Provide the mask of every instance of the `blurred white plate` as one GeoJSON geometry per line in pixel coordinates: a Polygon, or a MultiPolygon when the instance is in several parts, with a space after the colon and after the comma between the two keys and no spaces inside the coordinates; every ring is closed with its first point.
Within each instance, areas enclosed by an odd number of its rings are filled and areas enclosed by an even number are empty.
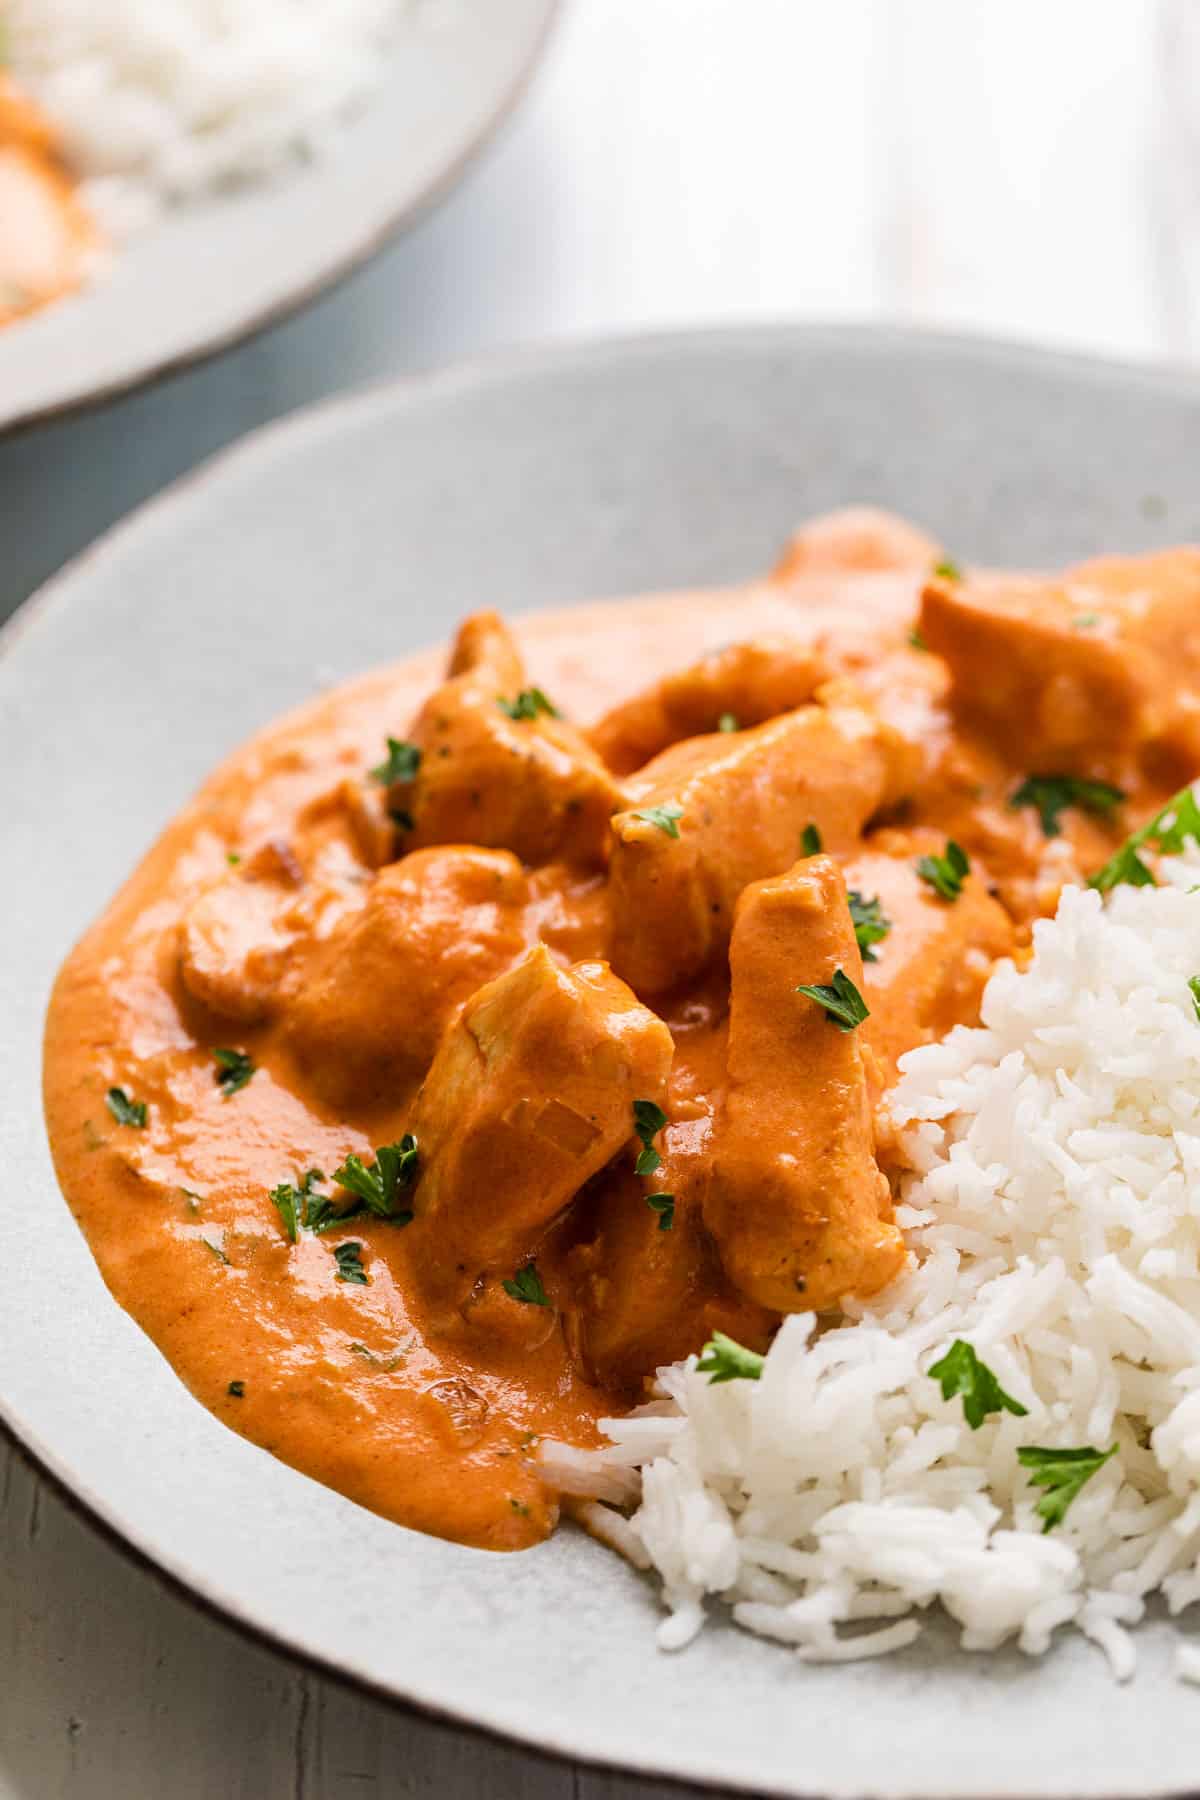
{"type": "Polygon", "coordinates": [[[0,636],[0,1161],[7,1226],[0,1263],[0,1417],[79,1502],[193,1594],[276,1643],[393,1696],[576,1757],[789,1796],[1092,1800],[1200,1791],[1199,1696],[1170,1675],[1175,1625],[1156,1617],[1138,1632],[1138,1678],[1117,1687],[1098,1651],[1077,1637],[1041,1659],[966,1656],[936,1615],[910,1650],[886,1662],[816,1668],[720,1619],[681,1655],[655,1650],[656,1592],[628,1566],[570,1528],[525,1554],[493,1555],[420,1536],[366,1512],[230,1432],[198,1404],[107,1291],[55,1183],[42,1125],[39,1073],[43,1011],[55,969],[73,941],[208,770],[250,732],[331,682],[444,637],[459,614],[484,604],[518,611],[607,594],[723,583],[760,571],[803,515],[854,499],[891,506],[919,520],[965,560],[1034,564],[1200,536],[1195,447],[1200,437],[1200,381],[901,332],[762,328],[510,356],[336,402],[263,431],[137,514],[63,572],[0,636]]]}
{"type": "Polygon", "coordinates": [[[444,192],[515,101],[547,35],[558,0],[440,0],[418,5],[399,35],[386,75],[363,109],[336,134],[327,152],[283,177],[180,209],[116,254],[98,278],[77,295],[0,333],[0,430],[98,401],[224,348],[304,304],[377,251],[388,237],[444,192]]]}

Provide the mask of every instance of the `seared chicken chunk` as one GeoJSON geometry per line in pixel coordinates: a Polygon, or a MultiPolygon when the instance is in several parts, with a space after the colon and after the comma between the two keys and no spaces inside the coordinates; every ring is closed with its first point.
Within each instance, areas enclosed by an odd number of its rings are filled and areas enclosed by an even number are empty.
{"type": "Polygon", "coordinates": [[[943,1035],[956,1024],[976,1019],[982,990],[996,960],[1012,951],[1015,930],[1008,914],[988,892],[985,876],[975,867],[964,880],[961,894],[952,902],[941,899],[916,871],[920,857],[944,853],[945,839],[934,832],[881,831],[842,866],[845,883],[861,914],[866,911],[886,924],[887,936],[865,948],[861,989],[871,1014],[858,1031],[878,1061],[877,1085],[887,1087],[895,1081],[897,1059],[906,1051],[943,1035]]]}
{"type": "Polygon", "coordinates": [[[716,1329],[754,1347],[764,1348],[777,1318],[735,1291],[726,1277],[702,1219],[699,1195],[679,1190],[670,1162],[653,1180],[640,1178],[628,1167],[615,1174],[597,1201],[595,1234],[572,1253],[571,1270],[575,1283],[573,1333],[582,1362],[592,1379],[634,1395],[655,1368],[697,1351],[716,1329]],[[661,1216],[647,1204],[647,1194],[674,1189],[670,1228],[661,1227],[661,1216]]]}
{"type": "Polygon", "coordinates": [[[181,918],[178,935],[179,972],[184,986],[192,998],[217,1016],[253,1025],[272,1013],[292,949],[308,921],[300,893],[305,875],[286,842],[264,845],[244,867],[223,877],[198,896],[181,918]]]}
{"type": "Polygon", "coordinates": [[[306,1075],[330,1105],[369,1104],[406,1083],[419,1082],[431,1062],[443,1029],[465,999],[520,958],[526,948],[525,917],[529,886],[519,863],[509,852],[456,846],[415,852],[381,871],[372,882],[364,907],[346,919],[291,970],[285,1018],[286,1035],[306,1075]]]}
{"type": "Polygon", "coordinates": [[[1139,558],[1109,559],[1081,565],[1056,582],[1014,577],[929,582],[921,599],[920,630],[927,644],[950,665],[954,708],[964,722],[983,731],[1001,750],[1011,750],[1017,732],[1027,768],[1047,773],[1064,772],[1085,776],[1119,775],[1132,759],[1153,748],[1194,761],[1200,746],[1200,550],[1184,550],[1139,558]]]}
{"type": "Polygon", "coordinates": [[[748,731],[693,739],[671,748],[628,783],[632,807],[616,816],[610,876],[613,913],[613,966],[639,993],[655,994],[699,973],[727,944],[737,898],[749,883],[784,871],[797,859],[806,827],[814,825],[827,849],[848,852],[869,818],[905,795],[917,756],[901,738],[860,706],[831,694],[830,704],[803,708],[748,731]]]}
{"type": "Polygon", "coordinates": [[[730,951],[732,980],[727,1091],[713,1131],[711,1175],[703,1212],[731,1280],[758,1303],[780,1312],[828,1309],[848,1295],[870,1296],[895,1276],[904,1261],[904,1244],[890,1217],[889,1185],[876,1163],[867,1072],[859,1029],[841,1029],[816,1001],[796,991],[798,984],[830,986],[839,970],[861,989],[862,968],[841,871],[831,857],[804,859],[786,874],[748,887],[738,904],[730,951]]]}
{"type": "Polygon", "coordinates": [[[662,1101],[673,1051],[671,1033],[604,964],[584,962],[562,971],[539,945],[515,968],[478,990],[446,1031],[418,1099],[413,1127],[420,1147],[422,1173],[415,1195],[411,1241],[418,1267],[430,1290],[451,1304],[462,1304],[482,1272],[512,1273],[535,1250],[541,1234],[583,1186],[633,1137],[633,1100],[662,1101]]]}
{"type": "Polygon", "coordinates": [[[831,672],[818,649],[786,638],[762,638],[712,651],[690,667],[669,676],[609,712],[592,727],[588,738],[611,770],[628,775],[678,740],[717,731],[724,717],[732,729],[756,725],[805,704],[831,672]]]}
{"type": "Polygon", "coordinates": [[[795,576],[826,572],[881,572],[913,568],[930,571],[942,553],[937,543],[921,530],[888,511],[866,507],[840,509],[810,520],[793,536],[773,572],[773,579],[783,581],[795,576]]]}
{"type": "Polygon", "coordinates": [[[611,813],[622,803],[619,789],[596,753],[575,728],[549,710],[545,695],[528,686],[519,653],[499,617],[489,613],[470,618],[459,632],[451,658],[449,677],[419,712],[408,737],[421,754],[415,778],[394,783],[388,794],[404,850],[457,841],[510,850],[534,866],[556,859],[587,863],[603,861],[611,813]]]}

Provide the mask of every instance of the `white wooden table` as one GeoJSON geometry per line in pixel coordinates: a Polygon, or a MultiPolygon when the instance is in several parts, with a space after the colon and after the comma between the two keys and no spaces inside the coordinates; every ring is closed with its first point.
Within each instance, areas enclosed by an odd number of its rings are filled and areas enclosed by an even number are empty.
{"type": "MultiPolygon", "coordinates": [[[[449,202],[359,276],[305,314],[223,360],[89,416],[0,444],[0,618],[68,556],[174,475],[256,424],[332,391],[501,343],[755,317],[886,317],[1016,336],[1127,356],[1194,357],[1200,342],[1200,7],[1190,0],[679,0],[570,0],[543,72],[516,121],[449,202]]],[[[6,1445],[0,1444],[0,1800],[275,1800],[370,1800],[377,1795],[500,1800],[648,1800],[680,1791],[567,1768],[406,1714],[306,1672],[198,1613],[73,1515],[6,1445]]]]}

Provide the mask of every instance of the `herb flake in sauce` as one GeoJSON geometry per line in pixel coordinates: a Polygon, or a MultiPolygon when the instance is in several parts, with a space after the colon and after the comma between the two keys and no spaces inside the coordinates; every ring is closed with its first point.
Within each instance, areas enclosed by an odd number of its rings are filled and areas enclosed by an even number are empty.
{"type": "Polygon", "coordinates": [[[948,840],[944,855],[924,855],[916,862],[916,871],[921,880],[934,889],[940,898],[948,902],[957,901],[963,890],[964,882],[971,868],[967,853],[953,840],[948,840]]]}
{"type": "Polygon", "coordinates": [[[502,1284],[505,1293],[518,1302],[549,1308],[549,1300],[534,1262],[531,1260],[515,1273],[513,1279],[505,1279],[502,1284]]]}
{"type": "Polygon", "coordinates": [[[217,1066],[214,1077],[226,1100],[248,1084],[256,1071],[256,1064],[246,1052],[232,1048],[214,1048],[212,1053],[217,1066]]]}
{"type": "Polygon", "coordinates": [[[1013,810],[1032,806],[1038,813],[1043,833],[1048,839],[1061,835],[1061,813],[1072,807],[1105,819],[1127,798],[1122,790],[1106,782],[1083,779],[1067,775],[1030,775],[1012,794],[1009,805],[1013,810]]]}
{"type": "Polygon", "coordinates": [[[422,759],[422,753],[419,747],[411,743],[388,736],[386,740],[387,756],[384,762],[372,768],[369,772],[372,779],[386,786],[409,783],[416,779],[422,759]]]}
{"type": "Polygon", "coordinates": [[[795,991],[813,1000],[824,1009],[829,1019],[843,1032],[852,1031],[871,1015],[860,991],[840,967],[835,973],[831,984],[799,985],[795,991]]]}
{"type": "Polygon", "coordinates": [[[662,1158],[653,1144],[653,1139],[667,1125],[667,1116],[656,1103],[645,1099],[633,1101],[634,1130],[643,1147],[636,1162],[635,1171],[639,1176],[652,1175],[662,1166],[662,1158]]]}
{"type": "Polygon", "coordinates": [[[143,1129],[147,1123],[147,1106],[145,1102],[132,1100],[122,1087],[112,1087],[106,1093],[106,1104],[110,1113],[119,1124],[130,1128],[143,1129]]]}
{"type": "Polygon", "coordinates": [[[892,921],[884,914],[878,897],[868,897],[855,890],[850,890],[848,894],[849,909],[857,941],[864,963],[872,963],[878,960],[872,946],[886,939],[892,929],[892,921]]]}

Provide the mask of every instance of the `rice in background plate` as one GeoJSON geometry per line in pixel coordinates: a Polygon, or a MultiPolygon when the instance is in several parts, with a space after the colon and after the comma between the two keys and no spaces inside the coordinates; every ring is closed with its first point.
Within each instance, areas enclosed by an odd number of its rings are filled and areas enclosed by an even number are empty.
{"type": "Polygon", "coordinates": [[[101,0],[8,0],[4,21],[8,60],[13,73],[58,128],[65,152],[82,177],[82,196],[109,233],[122,238],[144,227],[166,205],[275,172],[326,143],[339,121],[376,86],[384,53],[409,7],[406,0],[101,0]]]}

